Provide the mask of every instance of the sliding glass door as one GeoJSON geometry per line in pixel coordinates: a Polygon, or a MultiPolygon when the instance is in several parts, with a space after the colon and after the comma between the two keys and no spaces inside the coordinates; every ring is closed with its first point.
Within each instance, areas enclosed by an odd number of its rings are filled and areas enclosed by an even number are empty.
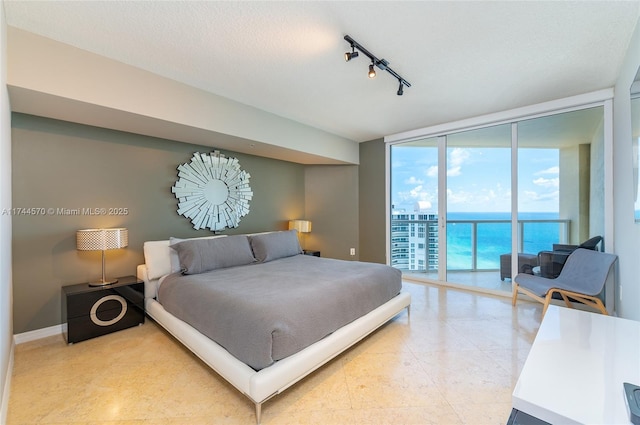
{"type": "Polygon", "coordinates": [[[391,264],[402,270],[404,275],[451,284],[475,287],[485,291],[511,292],[511,276],[521,272],[535,273],[538,252],[552,249],[553,244],[578,244],[592,236],[604,234],[604,108],[599,106],[442,134],[394,144],[390,146],[391,242],[391,264]]]}
{"type": "Polygon", "coordinates": [[[495,278],[495,272],[499,267],[500,255],[511,252],[511,125],[505,124],[451,134],[446,136],[446,177],[447,211],[446,215],[447,231],[447,282],[474,286],[482,286],[488,289],[501,289],[501,281],[495,278]]]}
{"type": "Polygon", "coordinates": [[[518,125],[518,217],[522,235],[519,248],[522,252],[537,252],[552,249],[554,243],[577,245],[593,236],[604,235],[604,152],[603,107],[596,107],[520,121],[518,125]]]}
{"type": "Polygon", "coordinates": [[[392,176],[391,181],[392,206],[391,217],[391,265],[403,271],[420,273],[431,279],[437,280],[439,267],[438,200],[438,140],[433,138],[404,143],[393,147],[391,151],[392,176]]]}

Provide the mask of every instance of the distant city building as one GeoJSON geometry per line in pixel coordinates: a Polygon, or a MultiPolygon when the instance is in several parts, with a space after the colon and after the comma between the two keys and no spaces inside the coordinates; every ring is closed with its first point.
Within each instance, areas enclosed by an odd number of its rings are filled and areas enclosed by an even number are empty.
{"type": "Polygon", "coordinates": [[[431,207],[430,203],[423,201],[415,205],[415,211],[410,213],[400,210],[392,212],[391,223],[391,265],[399,270],[414,271],[434,271],[438,269],[438,215],[424,210],[431,207]]]}

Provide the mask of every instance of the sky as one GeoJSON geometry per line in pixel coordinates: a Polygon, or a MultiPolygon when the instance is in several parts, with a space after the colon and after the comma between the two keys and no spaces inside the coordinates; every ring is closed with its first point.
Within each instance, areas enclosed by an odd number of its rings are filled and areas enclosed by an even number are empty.
{"type": "MultiPolygon", "coordinates": [[[[510,212],[511,206],[511,153],[510,148],[485,148],[453,147],[447,149],[447,212],[510,212]]],[[[438,168],[436,147],[419,147],[404,145],[393,145],[392,150],[392,203],[395,210],[403,209],[408,212],[414,211],[418,201],[429,212],[437,213],[437,180],[438,168]]],[[[559,153],[557,149],[519,149],[518,203],[520,212],[559,212],[559,153]]]]}

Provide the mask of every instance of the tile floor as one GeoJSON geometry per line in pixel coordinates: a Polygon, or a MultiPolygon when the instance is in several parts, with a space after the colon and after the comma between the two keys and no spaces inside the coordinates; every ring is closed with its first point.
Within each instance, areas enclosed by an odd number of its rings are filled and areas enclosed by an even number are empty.
{"type": "MultiPolygon", "coordinates": [[[[299,383],[264,404],[262,424],[505,424],[510,412],[511,394],[541,320],[541,304],[522,302],[512,309],[510,299],[406,282],[403,289],[413,295],[410,321],[405,311],[369,337],[299,383]]],[[[107,424],[111,425],[255,424],[253,404],[186,350],[153,322],[148,320],[144,325],[68,346],[60,335],[16,346],[7,424],[107,424]]]]}

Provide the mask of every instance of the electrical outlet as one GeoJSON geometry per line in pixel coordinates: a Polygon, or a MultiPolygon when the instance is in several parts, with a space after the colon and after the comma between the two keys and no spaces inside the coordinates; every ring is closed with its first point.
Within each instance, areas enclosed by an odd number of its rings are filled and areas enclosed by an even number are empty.
{"type": "Polygon", "coordinates": [[[356,251],[355,248],[350,248],[350,254],[351,256],[355,256],[356,255],[356,251]]]}

